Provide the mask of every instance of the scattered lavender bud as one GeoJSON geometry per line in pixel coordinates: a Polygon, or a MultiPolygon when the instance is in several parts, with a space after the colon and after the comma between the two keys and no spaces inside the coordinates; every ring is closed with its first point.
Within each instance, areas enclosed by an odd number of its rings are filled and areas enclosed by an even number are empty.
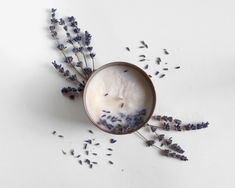
{"type": "Polygon", "coordinates": [[[97,162],[93,161],[92,164],[99,164],[97,162]]]}
{"type": "Polygon", "coordinates": [[[93,134],[93,131],[92,130],[88,130],[89,133],[93,134]]]}
{"type": "Polygon", "coordinates": [[[116,142],[118,140],[112,139],[110,139],[110,143],[112,143],[112,144],[116,142]]]}
{"type": "Polygon", "coordinates": [[[88,159],[86,159],[83,161],[89,165],[90,164],[90,160],[88,159]]]}
{"type": "Polygon", "coordinates": [[[156,58],[156,63],[159,65],[161,61],[161,58],[159,57],[156,58]]]}
{"type": "Polygon", "coordinates": [[[112,161],[108,161],[109,164],[113,165],[113,162],[112,161]]]}
{"type": "Polygon", "coordinates": [[[96,143],[93,145],[97,146],[101,144],[100,143],[96,143]]]}
{"type": "Polygon", "coordinates": [[[125,50],[130,51],[130,48],[128,47],[125,48],[127,49],[125,50]]]}
{"type": "Polygon", "coordinates": [[[112,151],[114,150],[111,148],[107,148],[107,150],[112,151]]]}
{"type": "Polygon", "coordinates": [[[87,155],[89,155],[89,151],[86,150],[85,153],[87,155]]]}
{"type": "Polygon", "coordinates": [[[82,164],[82,160],[80,160],[78,161],[81,166],[82,164]]]}
{"type": "Polygon", "coordinates": [[[180,69],[180,66],[176,66],[175,69],[180,69]]]}
{"type": "Polygon", "coordinates": [[[169,52],[165,49],[163,49],[165,55],[169,55],[169,52]]]}
{"type": "Polygon", "coordinates": [[[74,158],[78,158],[82,155],[78,155],[74,158]]]}
{"type": "Polygon", "coordinates": [[[107,156],[111,156],[113,154],[106,154],[107,156]]]}
{"type": "Polygon", "coordinates": [[[92,140],[90,139],[83,141],[90,144],[92,144],[92,140]]]}
{"type": "Polygon", "coordinates": [[[168,68],[163,68],[164,71],[168,71],[168,68]]]}
{"type": "Polygon", "coordinates": [[[147,56],[143,55],[139,55],[139,57],[145,58],[147,56]]]}
{"type": "Polygon", "coordinates": [[[84,144],[83,150],[84,149],[85,150],[87,148],[87,144],[84,144]]]}
{"type": "Polygon", "coordinates": [[[92,155],[97,156],[97,153],[92,153],[92,155]]]}
{"type": "Polygon", "coordinates": [[[58,135],[59,138],[64,138],[64,136],[62,135],[58,135]]]}
{"type": "Polygon", "coordinates": [[[148,65],[149,64],[145,65],[144,69],[148,69],[148,65]]]}
{"type": "Polygon", "coordinates": [[[70,152],[70,154],[74,156],[74,149],[71,149],[70,152]]]}
{"type": "Polygon", "coordinates": [[[62,152],[65,156],[66,154],[66,153],[63,149],[62,152]]]}
{"type": "Polygon", "coordinates": [[[53,131],[52,134],[55,135],[56,133],[56,131],[53,131]]]}
{"type": "Polygon", "coordinates": [[[155,75],[158,75],[159,73],[159,71],[157,71],[156,70],[155,75]]]}
{"type": "Polygon", "coordinates": [[[94,166],[91,164],[89,164],[89,168],[92,168],[94,166]]]}
{"type": "Polygon", "coordinates": [[[161,78],[162,78],[166,75],[164,74],[162,74],[158,77],[161,78]]]}

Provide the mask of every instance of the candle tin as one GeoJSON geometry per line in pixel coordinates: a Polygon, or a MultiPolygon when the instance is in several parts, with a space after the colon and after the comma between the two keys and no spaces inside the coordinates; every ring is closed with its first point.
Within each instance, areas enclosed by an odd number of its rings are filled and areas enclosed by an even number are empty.
{"type": "Polygon", "coordinates": [[[90,121],[97,127],[103,131],[107,132],[108,133],[120,135],[129,134],[134,132],[141,128],[148,122],[152,115],[154,111],[156,103],[156,94],[154,86],[151,80],[147,74],[142,69],[135,65],[127,62],[118,61],[116,62],[112,62],[104,65],[94,71],[86,83],[83,94],[83,102],[85,110],[86,113],[90,121]],[[92,118],[88,109],[86,101],[87,89],[89,85],[90,82],[94,79],[95,75],[104,69],[109,68],[107,67],[118,66],[116,65],[126,66],[127,68],[129,67],[137,71],[145,78],[146,82],[150,87],[149,87],[151,91],[150,92],[153,96],[153,101],[151,105],[150,111],[149,115],[147,116],[142,124],[138,126],[138,129],[132,130],[130,130],[124,133],[123,132],[117,133],[113,132],[110,130],[105,129],[92,119],[92,118]]]}

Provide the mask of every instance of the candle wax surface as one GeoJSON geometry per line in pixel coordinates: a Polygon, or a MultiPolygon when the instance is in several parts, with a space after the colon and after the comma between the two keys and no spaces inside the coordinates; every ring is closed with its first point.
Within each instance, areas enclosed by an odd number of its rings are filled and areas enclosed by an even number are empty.
{"type": "MultiPolygon", "coordinates": [[[[108,132],[112,132],[116,125],[124,127],[125,126],[129,126],[128,123],[137,124],[132,129],[138,129],[140,125],[142,126],[145,121],[148,116],[149,118],[154,102],[154,95],[151,86],[148,81],[147,78],[136,69],[130,66],[122,65],[113,65],[105,68],[96,73],[91,79],[87,88],[86,94],[85,98],[87,106],[87,110],[89,114],[91,119],[96,123],[98,123],[101,128],[107,130],[108,132]],[[100,120],[104,120],[103,122],[100,120]]],[[[126,132],[123,130],[119,130],[119,132],[126,132]]],[[[128,127],[129,131],[132,128],[128,127]]]]}

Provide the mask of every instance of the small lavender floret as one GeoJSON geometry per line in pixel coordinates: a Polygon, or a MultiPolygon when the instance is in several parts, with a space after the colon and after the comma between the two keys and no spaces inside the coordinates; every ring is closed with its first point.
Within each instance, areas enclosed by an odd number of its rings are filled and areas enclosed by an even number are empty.
{"type": "Polygon", "coordinates": [[[150,128],[152,132],[156,132],[157,128],[158,127],[152,126],[150,128]]]}
{"type": "Polygon", "coordinates": [[[67,47],[62,44],[58,44],[60,45],[57,45],[57,47],[59,50],[63,50],[67,47]]]}
{"type": "Polygon", "coordinates": [[[90,57],[93,59],[94,58],[96,54],[94,53],[90,53],[90,57]]]}
{"type": "Polygon", "coordinates": [[[92,73],[92,69],[88,67],[86,67],[83,69],[85,73],[89,75],[90,74],[92,73]]]}
{"type": "Polygon", "coordinates": [[[84,63],[82,61],[78,61],[76,64],[76,67],[82,67],[80,66],[84,63]]]}
{"type": "Polygon", "coordinates": [[[81,41],[82,37],[78,35],[72,39],[76,42],[77,42],[81,41]]]}
{"type": "Polygon", "coordinates": [[[77,27],[73,29],[74,33],[79,33],[80,32],[80,28],[77,28],[77,27]]]}
{"type": "Polygon", "coordinates": [[[153,140],[148,140],[144,143],[146,143],[146,147],[147,145],[148,147],[154,145],[155,143],[155,141],[153,140]]]}
{"type": "Polygon", "coordinates": [[[172,138],[167,139],[165,141],[166,145],[168,145],[172,144],[172,138]]]}
{"type": "Polygon", "coordinates": [[[163,140],[165,136],[164,134],[160,134],[159,136],[158,134],[158,139],[160,142],[163,141],[163,140]]]}
{"type": "Polygon", "coordinates": [[[71,63],[73,61],[73,57],[71,56],[67,56],[64,61],[66,63],[71,63]]]}
{"type": "Polygon", "coordinates": [[[91,52],[93,48],[94,47],[88,46],[87,49],[90,53],[91,52]]]}
{"type": "Polygon", "coordinates": [[[59,21],[59,25],[64,25],[65,23],[64,19],[60,18],[59,21]]]}
{"type": "Polygon", "coordinates": [[[110,139],[110,143],[114,143],[118,140],[113,139],[110,139]]]}
{"type": "Polygon", "coordinates": [[[170,129],[170,125],[167,123],[163,123],[162,128],[167,131],[171,130],[170,129]]]}

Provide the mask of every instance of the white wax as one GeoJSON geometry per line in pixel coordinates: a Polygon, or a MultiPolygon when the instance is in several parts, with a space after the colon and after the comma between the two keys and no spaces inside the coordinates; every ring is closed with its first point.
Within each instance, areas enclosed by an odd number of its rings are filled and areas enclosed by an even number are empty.
{"type": "Polygon", "coordinates": [[[113,66],[107,67],[96,74],[88,84],[85,99],[87,106],[87,110],[92,120],[97,123],[104,114],[103,110],[110,111],[110,115],[116,115],[121,113],[128,114],[134,114],[143,109],[146,109],[146,117],[148,117],[153,105],[154,97],[151,87],[145,76],[138,71],[133,68],[129,66],[121,65],[115,65],[113,66]],[[124,71],[127,70],[127,72],[124,71]]]}

